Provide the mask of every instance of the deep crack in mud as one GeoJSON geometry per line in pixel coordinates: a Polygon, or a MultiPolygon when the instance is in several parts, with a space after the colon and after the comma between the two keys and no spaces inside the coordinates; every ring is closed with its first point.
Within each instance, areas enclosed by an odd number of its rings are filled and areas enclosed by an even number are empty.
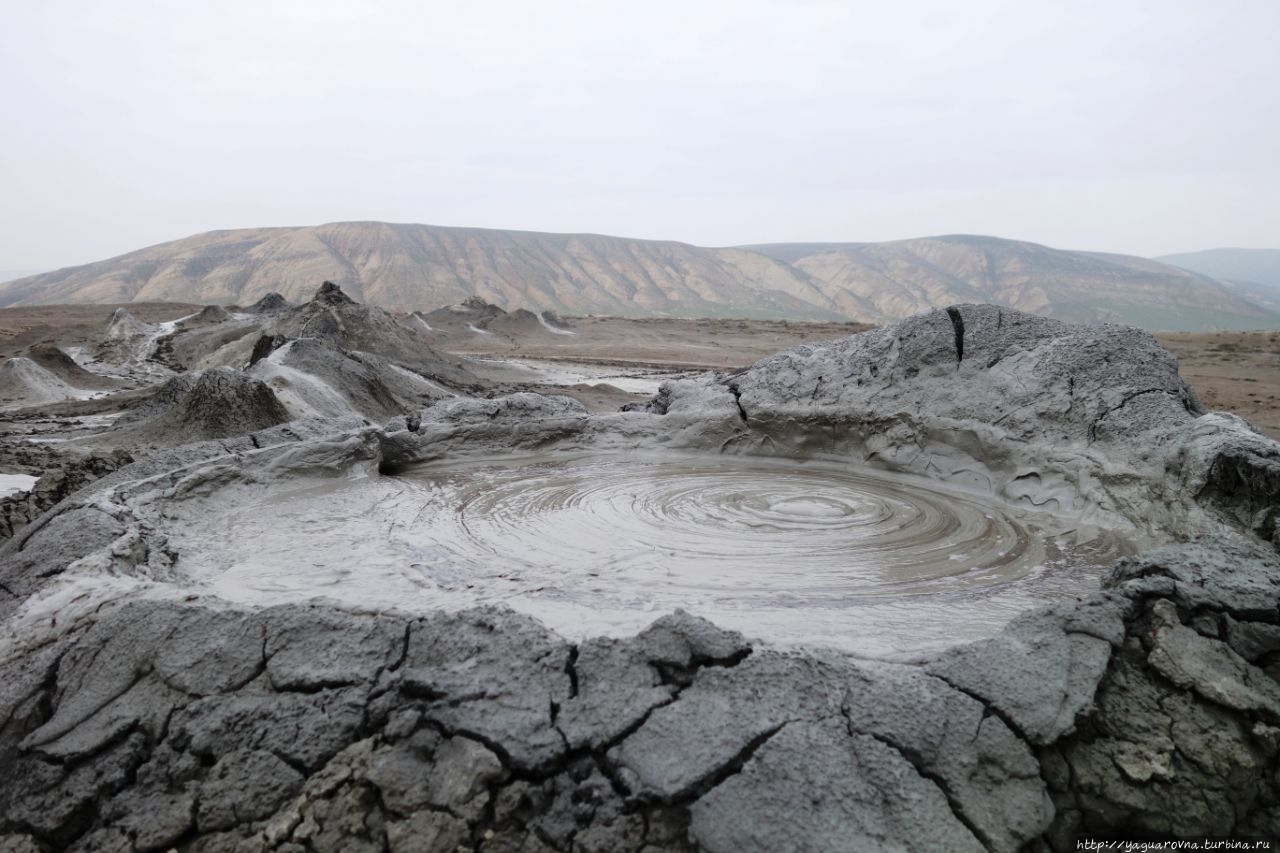
{"type": "Polygon", "coordinates": [[[571,637],[633,632],[661,613],[682,607],[771,642],[830,647],[876,656],[908,656],[993,634],[1020,610],[1055,597],[1088,593],[1097,584],[1098,568],[1130,549],[1124,539],[1046,515],[895,475],[828,465],[740,457],[548,456],[418,466],[400,476],[308,484],[209,513],[205,506],[177,538],[179,574],[233,601],[275,603],[319,595],[355,604],[416,610],[500,602],[531,614],[571,637]]]}

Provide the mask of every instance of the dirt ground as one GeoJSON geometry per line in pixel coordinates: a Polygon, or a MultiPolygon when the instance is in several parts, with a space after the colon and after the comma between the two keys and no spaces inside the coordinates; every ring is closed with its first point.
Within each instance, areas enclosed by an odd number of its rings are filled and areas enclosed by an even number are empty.
{"type": "MultiPolygon", "coordinates": [[[[723,370],[743,367],[787,347],[839,338],[870,328],[863,324],[741,320],[626,319],[602,317],[565,318],[572,335],[533,334],[520,336],[443,333],[436,347],[453,354],[652,367],[674,371],[723,370]]],[[[1280,440],[1280,331],[1156,334],[1157,339],[1177,357],[1182,375],[1191,383],[1208,409],[1236,412],[1268,436],[1280,440]]],[[[15,355],[40,342],[69,346],[98,341],[117,305],[66,305],[0,309],[0,358],[15,355]]],[[[127,309],[145,323],[172,320],[198,311],[201,306],[171,303],[129,303],[127,309]]],[[[619,394],[597,401],[597,407],[609,407],[632,396],[619,394]]]]}
{"type": "Polygon", "coordinates": [[[53,344],[64,347],[99,342],[115,310],[122,306],[140,320],[150,323],[170,321],[199,311],[204,306],[175,303],[128,303],[95,305],[50,305],[0,309],[0,357],[9,357],[23,353],[29,347],[40,344],[53,344]]]}
{"type": "Polygon", "coordinates": [[[1240,415],[1269,437],[1280,440],[1280,331],[1255,331],[1251,332],[1186,333],[1160,333],[1155,336],[1178,360],[1181,375],[1193,386],[1208,409],[1228,411],[1240,415]]]}
{"type": "Polygon", "coordinates": [[[628,319],[608,317],[571,317],[565,321],[572,335],[554,335],[539,329],[517,337],[503,334],[483,335],[443,330],[438,348],[455,354],[585,362],[619,365],[641,365],[678,370],[722,370],[744,367],[786,348],[848,336],[873,327],[858,323],[812,323],[785,321],[705,319],[628,319]]]}

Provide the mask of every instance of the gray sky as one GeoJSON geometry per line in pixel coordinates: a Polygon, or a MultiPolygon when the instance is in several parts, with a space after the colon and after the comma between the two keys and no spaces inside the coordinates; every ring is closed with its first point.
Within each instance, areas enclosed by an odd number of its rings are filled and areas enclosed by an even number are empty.
{"type": "Polygon", "coordinates": [[[585,231],[717,245],[772,241],[877,240],[960,232],[1030,239],[1061,247],[1152,254],[1220,246],[1280,247],[1280,2],[1273,0],[862,2],[665,2],[328,2],[324,0],[184,2],[0,0],[0,269],[49,268],[94,260],[208,229],[363,219],[556,231],[585,231]]]}

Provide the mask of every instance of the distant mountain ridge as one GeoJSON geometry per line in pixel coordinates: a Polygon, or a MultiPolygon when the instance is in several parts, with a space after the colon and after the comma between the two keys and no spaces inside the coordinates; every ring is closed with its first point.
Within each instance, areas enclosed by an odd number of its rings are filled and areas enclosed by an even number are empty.
{"type": "Polygon", "coordinates": [[[1280,311],[1280,249],[1255,249],[1217,248],[1203,251],[1162,256],[1156,259],[1160,262],[1200,273],[1225,282],[1241,296],[1271,311],[1280,311]]]}
{"type": "Polygon", "coordinates": [[[1260,328],[1276,326],[1280,317],[1208,276],[1134,256],[1060,250],[1029,242],[973,235],[952,235],[881,243],[770,244],[744,247],[787,263],[822,283],[822,292],[843,306],[854,296],[882,316],[897,318],[930,308],[965,302],[988,302],[1074,322],[1117,322],[1153,329],[1176,330],[1260,328]]]}
{"type": "Polygon", "coordinates": [[[1115,321],[1161,330],[1280,327],[1280,310],[1270,311],[1211,277],[1137,257],[1064,251],[1021,241],[958,235],[879,243],[798,243],[719,248],[588,234],[560,234],[351,221],[308,227],[216,231],[146,248],[111,259],[0,284],[0,306],[79,302],[173,301],[248,305],[272,290],[300,302],[323,280],[335,281],[356,298],[392,310],[430,310],[475,296],[499,305],[568,314],[852,320],[882,323],[933,307],[964,302],[990,302],[1072,321],[1115,321]]]}
{"type": "Polygon", "coordinates": [[[1187,269],[1225,281],[1240,282],[1250,282],[1280,288],[1280,249],[1255,249],[1219,248],[1196,252],[1173,254],[1154,258],[1159,262],[1187,269]]]}
{"type": "Polygon", "coordinates": [[[808,277],[767,257],[736,249],[704,249],[676,242],[644,241],[594,235],[573,235],[377,223],[337,223],[313,227],[249,229],[211,232],[144,249],[104,261],[0,285],[0,305],[66,302],[166,300],[246,305],[272,290],[301,302],[323,279],[336,282],[357,299],[395,310],[429,310],[476,296],[497,304],[576,314],[778,317],[843,319],[835,306],[824,306],[808,277]]]}

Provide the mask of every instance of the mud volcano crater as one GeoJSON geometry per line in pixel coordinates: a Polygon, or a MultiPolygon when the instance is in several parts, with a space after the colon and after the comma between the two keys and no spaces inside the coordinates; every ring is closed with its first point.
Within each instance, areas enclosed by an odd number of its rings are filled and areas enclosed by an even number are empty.
{"type": "MultiPolygon", "coordinates": [[[[1280,447],[1234,416],[1206,412],[1152,336],[1124,326],[1074,326],[985,305],[960,305],[830,343],[787,350],[741,371],[668,381],[636,410],[592,415],[571,399],[533,394],[440,399],[391,421],[314,417],[156,451],[74,493],[26,525],[0,553],[0,850],[471,851],[1071,851],[1082,834],[1280,835],[1280,447]],[[1133,547],[1157,547],[1092,568],[1133,547]]],[[[330,290],[302,312],[359,314],[330,290]]],[[[209,390],[236,396],[247,383],[226,381],[209,390]]]]}
{"type": "Polygon", "coordinates": [[[178,574],[238,603],[280,603],[313,595],[351,604],[418,611],[499,602],[531,615],[570,638],[636,633],[660,613],[682,608],[763,640],[785,645],[835,648],[876,657],[909,657],[993,634],[1018,612],[1031,606],[1091,592],[1104,566],[1134,547],[1126,537],[1031,507],[952,489],[922,477],[852,467],[838,462],[695,454],[541,453],[405,466],[396,476],[316,483],[275,490],[220,512],[204,513],[174,535],[178,574]]]}

